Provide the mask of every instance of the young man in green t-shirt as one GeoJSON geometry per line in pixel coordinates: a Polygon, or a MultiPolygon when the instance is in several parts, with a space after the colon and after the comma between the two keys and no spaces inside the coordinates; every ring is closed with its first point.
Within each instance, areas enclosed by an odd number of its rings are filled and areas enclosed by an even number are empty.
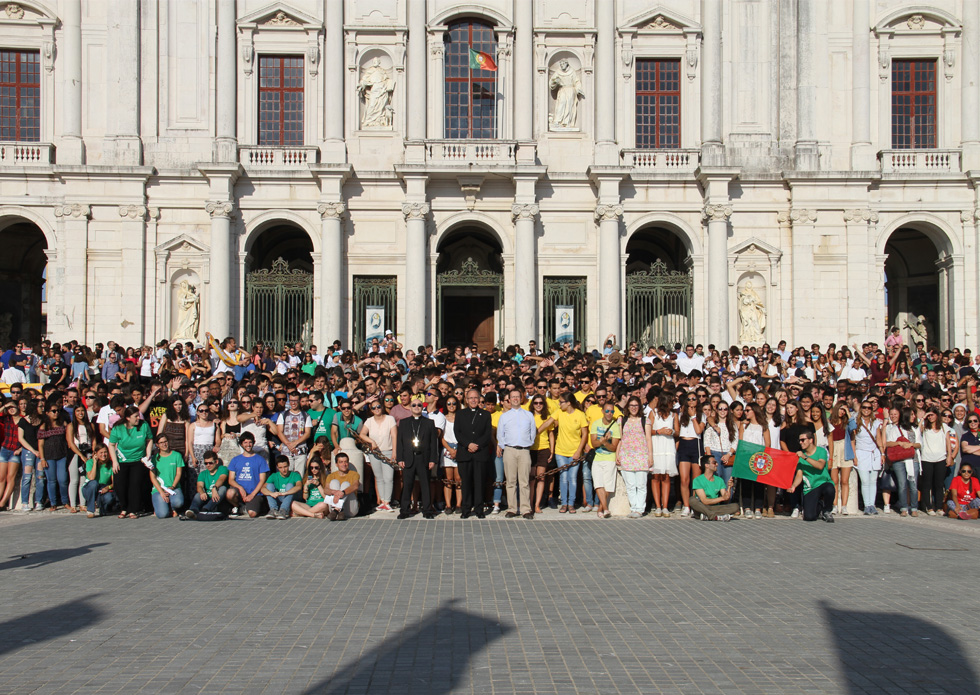
{"type": "Polygon", "coordinates": [[[828,470],[828,454],[826,448],[816,446],[813,432],[804,431],[798,435],[801,449],[798,453],[798,465],[793,484],[787,491],[791,494],[803,483],[803,520],[814,521],[821,517],[825,522],[835,522],[831,511],[836,495],[836,490],[828,470]]]}
{"type": "Polygon", "coordinates": [[[281,455],[276,457],[276,464],[277,472],[269,476],[266,480],[262,491],[269,505],[270,510],[266,517],[270,519],[285,519],[289,517],[294,495],[302,489],[302,479],[299,472],[290,470],[290,460],[287,456],[281,455]]]}
{"type": "Polygon", "coordinates": [[[227,467],[221,464],[216,453],[208,450],[203,457],[204,469],[198,474],[197,483],[197,489],[191,500],[186,516],[191,519],[195,518],[200,511],[214,512],[219,510],[219,506],[226,496],[229,472],[227,467]]]}
{"type": "Polygon", "coordinates": [[[692,489],[695,495],[691,497],[691,508],[693,512],[700,514],[702,519],[729,521],[731,517],[738,509],[738,504],[730,502],[731,496],[731,490],[721,477],[717,476],[718,462],[712,455],[701,456],[701,465],[704,473],[692,480],[692,489]]]}

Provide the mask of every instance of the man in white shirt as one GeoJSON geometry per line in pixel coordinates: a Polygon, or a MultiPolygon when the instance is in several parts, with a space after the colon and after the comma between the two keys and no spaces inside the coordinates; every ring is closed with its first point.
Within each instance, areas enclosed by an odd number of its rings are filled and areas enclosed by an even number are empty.
{"type": "Polygon", "coordinates": [[[0,382],[5,384],[26,383],[26,376],[24,372],[12,364],[4,369],[0,375],[0,382]]]}
{"type": "Polygon", "coordinates": [[[525,519],[533,519],[533,512],[530,502],[530,489],[529,484],[531,465],[530,447],[534,444],[537,435],[534,416],[529,411],[522,408],[522,394],[520,390],[512,389],[508,396],[510,408],[501,415],[497,427],[497,455],[503,458],[508,510],[505,518],[515,518],[518,513],[518,489],[519,495],[520,512],[525,519]]]}
{"type": "Polygon", "coordinates": [[[695,346],[689,343],[685,348],[684,353],[677,354],[676,362],[678,368],[686,377],[691,371],[696,369],[703,372],[704,356],[695,354],[695,346]]]}
{"type": "MultiPolygon", "coordinates": [[[[788,364],[791,356],[791,351],[787,349],[787,344],[785,340],[780,340],[776,348],[773,352],[779,355],[784,362],[788,364]]],[[[791,365],[794,367],[796,365],[791,365]]]]}

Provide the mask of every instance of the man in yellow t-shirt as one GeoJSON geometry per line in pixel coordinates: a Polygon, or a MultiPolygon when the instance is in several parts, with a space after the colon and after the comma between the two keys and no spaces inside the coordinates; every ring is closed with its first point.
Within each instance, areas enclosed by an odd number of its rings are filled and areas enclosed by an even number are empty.
{"type": "MultiPolygon", "coordinates": [[[[608,388],[604,386],[599,386],[595,391],[596,403],[586,410],[586,416],[590,425],[596,421],[603,419],[603,407],[606,403],[608,399],[608,388]]],[[[621,410],[617,407],[615,407],[614,417],[618,419],[623,416],[621,410]]]]}

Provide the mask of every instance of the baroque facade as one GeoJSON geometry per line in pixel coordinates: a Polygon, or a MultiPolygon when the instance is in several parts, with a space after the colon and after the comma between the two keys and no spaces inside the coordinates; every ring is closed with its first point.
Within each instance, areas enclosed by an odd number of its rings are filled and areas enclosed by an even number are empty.
{"type": "Polygon", "coordinates": [[[788,341],[797,344],[881,340],[888,325],[911,326],[939,346],[975,346],[980,295],[977,237],[980,166],[980,3],[969,0],[488,0],[477,3],[442,0],[27,0],[0,3],[0,284],[0,344],[11,338],[109,340],[130,345],[209,332],[254,340],[358,343],[374,331],[391,327],[406,345],[475,341],[484,346],[553,339],[564,330],[594,346],[610,334],[644,343],[788,341]]]}

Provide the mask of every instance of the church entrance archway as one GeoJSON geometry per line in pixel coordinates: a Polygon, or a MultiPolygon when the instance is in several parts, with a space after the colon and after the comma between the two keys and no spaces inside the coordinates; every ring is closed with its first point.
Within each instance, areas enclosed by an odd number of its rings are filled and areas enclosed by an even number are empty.
{"type": "Polygon", "coordinates": [[[503,342],[503,267],[500,244],[494,235],[480,227],[466,227],[448,234],[439,245],[436,270],[437,326],[438,345],[447,346],[476,344],[479,350],[490,350],[503,342]]]}
{"type": "Polygon", "coordinates": [[[890,235],[885,247],[886,258],[884,271],[887,320],[889,328],[897,325],[908,344],[913,347],[918,342],[924,342],[926,347],[945,349],[949,345],[950,299],[948,288],[951,260],[948,251],[923,231],[909,226],[903,226],[890,235]]]}
{"type": "Polygon", "coordinates": [[[245,344],[249,349],[259,342],[279,350],[283,345],[301,342],[308,348],[313,336],[313,276],[312,243],[305,231],[292,225],[278,225],[263,231],[253,243],[246,261],[245,290],[245,344]]]}
{"type": "Polygon", "coordinates": [[[646,227],[631,235],[626,247],[625,277],[626,299],[626,345],[635,342],[643,349],[652,346],[671,346],[675,343],[687,344],[693,341],[694,332],[693,309],[693,279],[690,254],[679,235],[666,227],[646,227]]]}
{"type": "Polygon", "coordinates": [[[47,297],[46,275],[47,259],[46,253],[47,241],[42,231],[36,225],[21,218],[13,218],[0,231],[0,248],[4,249],[0,257],[0,345],[7,347],[14,341],[23,341],[31,346],[39,344],[47,329],[46,313],[47,297]]]}

